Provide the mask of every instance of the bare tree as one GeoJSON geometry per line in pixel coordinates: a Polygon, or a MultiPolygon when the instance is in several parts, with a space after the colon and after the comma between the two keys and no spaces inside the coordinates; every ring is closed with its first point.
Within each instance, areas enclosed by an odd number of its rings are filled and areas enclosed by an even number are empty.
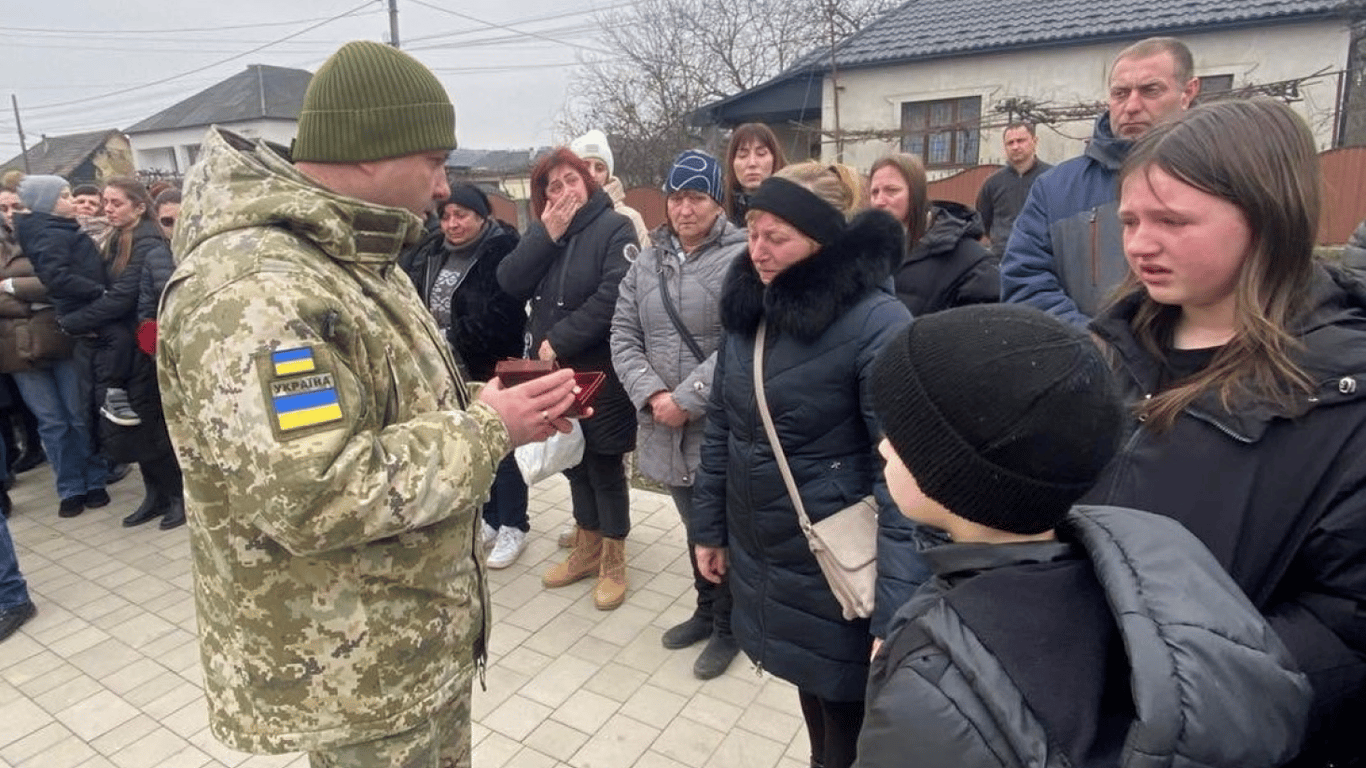
{"type": "Polygon", "coordinates": [[[671,160],[680,151],[702,143],[687,122],[692,113],[703,105],[756,86],[790,66],[805,54],[819,55],[822,64],[829,64],[830,39],[847,37],[891,5],[891,0],[643,0],[599,15],[599,46],[617,55],[584,58],[571,80],[571,99],[559,121],[562,132],[570,138],[593,128],[604,130],[612,144],[617,174],[626,182],[652,185],[661,183],[671,160]]]}

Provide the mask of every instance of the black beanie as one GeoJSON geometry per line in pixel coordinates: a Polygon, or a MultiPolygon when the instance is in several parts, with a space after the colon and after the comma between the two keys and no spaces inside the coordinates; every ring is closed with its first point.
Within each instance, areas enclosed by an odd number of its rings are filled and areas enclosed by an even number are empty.
{"type": "Polygon", "coordinates": [[[449,203],[459,205],[477,214],[482,218],[488,218],[490,214],[490,205],[487,195],[475,185],[467,183],[460,183],[451,187],[450,196],[442,203],[442,208],[449,203]]]}
{"type": "Polygon", "coordinates": [[[1116,451],[1123,420],[1122,405],[1110,372],[1095,343],[1085,334],[1036,309],[1018,304],[968,306],[923,316],[890,341],[880,354],[872,375],[874,406],[888,439],[924,493],[956,515],[991,528],[1018,534],[1038,534],[1056,527],[1073,504],[1090,488],[1116,451]]]}

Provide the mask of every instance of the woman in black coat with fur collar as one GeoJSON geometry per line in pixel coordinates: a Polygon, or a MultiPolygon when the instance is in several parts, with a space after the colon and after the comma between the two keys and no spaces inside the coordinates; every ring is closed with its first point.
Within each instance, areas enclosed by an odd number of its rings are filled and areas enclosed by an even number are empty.
{"type": "Polygon", "coordinates": [[[695,513],[689,525],[701,574],[716,582],[726,573],[734,595],[733,632],[756,665],[796,685],[811,741],[812,765],[837,768],[851,766],[862,714],[871,643],[868,619],[846,620],[809,548],[757,410],[752,368],[758,324],[766,322],[763,386],[777,432],[809,517],[818,522],[885,485],[875,447],[880,432],[872,411],[869,379],[873,360],[886,341],[910,321],[910,312],[890,291],[889,275],[904,253],[902,227],[883,211],[867,211],[846,224],[845,212],[854,207],[857,177],[814,162],[789,166],[762,184],[747,212],[749,248],[731,267],[721,297],[723,336],[714,375],[712,401],[695,488],[695,513]]]}

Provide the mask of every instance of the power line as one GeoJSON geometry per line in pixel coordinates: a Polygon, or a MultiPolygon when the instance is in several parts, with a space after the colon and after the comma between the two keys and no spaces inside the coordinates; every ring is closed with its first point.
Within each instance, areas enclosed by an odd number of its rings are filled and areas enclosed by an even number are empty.
{"type": "Polygon", "coordinates": [[[228,25],[206,28],[158,29],[132,30],[127,29],[111,30],[84,30],[12,27],[0,26],[0,32],[17,32],[71,36],[91,35],[96,36],[125,36],[131,34],[176,34],[202,32],[219,32],[227,30],[265,28],[270,27],[291,26],[302,23],[327,22],[335,20],[340,17],[316,18],[276,22],[266,22],[237,25],[228,25]]]}
{"type": "MultiPolygon", "coordinates": [[[[542,45],[538,40],[528,39],[525,33],[516,33],[465,41],[437,42],[414,46],[408,46],[404,49],[410,51],[453,50],[466,50],[475,48],[522,45],[542,45]]],[[[597,26],[576,25],[572,27],[563,27],[548,31],[548,34],[563,35],[581,35],[601,29],[597,26]]]]}
{"type": "Polygon", "coordinates": [[[576,66],[575,62],[565,63],[523,64],[512,64],[500,65],[494,64],[482,66],[458,67],[430,67],[432,71],[439,74],[483,74],[507,71],[554,68],[564,68],[576,66]]]}
{"type": "Polygon", "coordinates": [[[367,0],[360,5],[345,12],[310,25],[275,41],[268,42],[238,54],[183,72],[136,86],[129,87],[93,97],[30,107],[26,109],[34,111],[86,103],[124,94],[172,81],[216,67],[228,62],[245,57],[271,46],[297,37],[334,21],[350,16],[372,4],[367,0]]]}
{"type": "Polygon", "coordinates": [[[613,52],[598,48],[551,37],[531,31],[520,30],[508,25],[492,22],[418,0],[410,0],[414,4],[445,13],[492,28],[501,29],[516,34],[539,39],[558,44],[602,54],[611,55],[613,52]]]}
{"type": "MultiPolygon", "coordinates": [[[[193,53],[201,54],[210,53],[233,53],[238,48],[207,48],[203,47],[185,48],[177,48],[157,47],[156,41],[150,44],[100,45],[81,44],[61,45],[57,44],[5,41],[6,48],[27,48],[43,50],[93,52],[97,51],[116,52],[133,52],[147,54],[193,53]]],[[[313,53],[328,50],[324,44],[310,42],[301,42],[293,51],[303,53],[313,53]]],[[[264,46],[277,45],[278,41],[268,41],[264,46]]],[[[255,44],[261,41],[240,41],[245,44],[255,44]]],[[[218,43],[227,43],[231,41],[214,41],[218,43]]],[[[179,41],[181,45],[188,41],[179,41]]]]}
{"type": "MultiPolygon", "coordinates": [[[[521,25],[586,15],[638,5],[642,0],[631,0],[627,2],[623,2],[595,9],[584,9],[565,11],[560,13],[531,17],[526,17],[505,22],[509,25],[521,25]]],[[[449,37],[456,37],[482,33],[486,30],[474,29],[461,29],[452,31],[408,38],[410,42],[416,42],[449,37]]],[[[539,30],[544,33],[550,33],[554,30],[539,30]]],[[[519,37],[525,33],[518,32],[519,37]]]]}

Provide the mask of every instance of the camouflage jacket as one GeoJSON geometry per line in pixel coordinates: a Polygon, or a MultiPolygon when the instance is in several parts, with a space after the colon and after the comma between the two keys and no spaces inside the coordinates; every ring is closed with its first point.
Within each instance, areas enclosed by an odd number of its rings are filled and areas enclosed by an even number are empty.
{"type": "Polygon", "coordinates": [[[444,340],[395,259],[402,247],[419,239],[420,219],[400,209],[375,206],[321,189],[270,149],[214,129],[205,140],[203,157],[188,174],[174,252],[184,255],[161,300],[158,364],[165,414],[184,474],[202,658],[213,733],[232,748],[260,752],[309,750],[373,739],[412,728],[454,697],[467,696],[475,664],[483,661],[489,628],[487,587],[478,557],[477,525],[497,464],[511,450],[507,432],[493,409],[472,402],[444,340]]]}

